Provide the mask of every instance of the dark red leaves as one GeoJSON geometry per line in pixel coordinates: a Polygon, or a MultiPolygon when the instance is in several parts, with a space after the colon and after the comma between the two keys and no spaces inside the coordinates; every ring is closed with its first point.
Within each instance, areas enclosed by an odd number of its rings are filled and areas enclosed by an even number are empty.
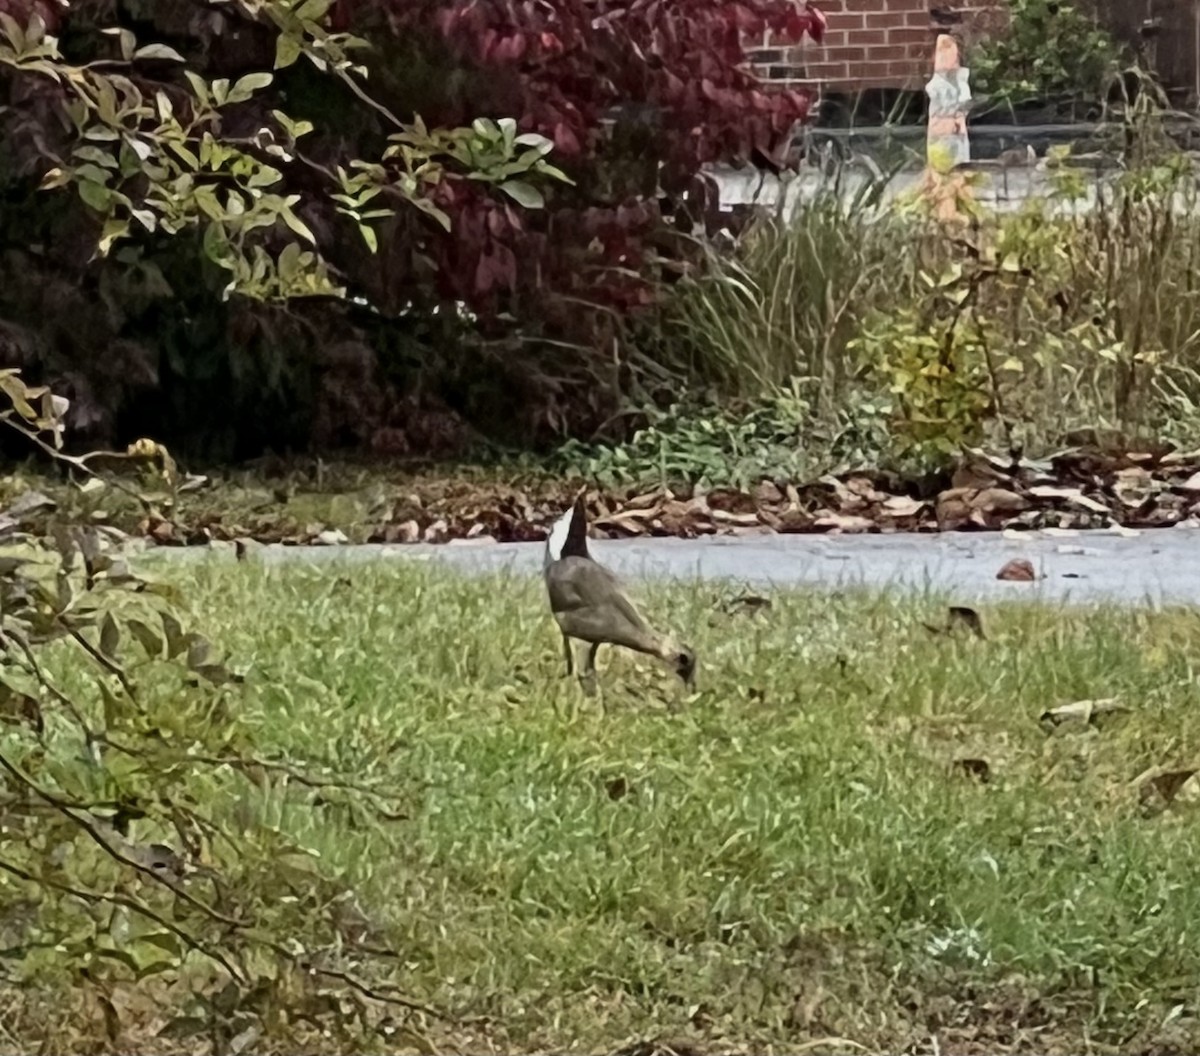
{"type": "Polygon", "coordinates": [[[34,13],[38,14],[49,33],[55,35],[60,31],[64,8],[60,0],[0,0],[0,13],[8,14],[16,20],[19,26],[27,27],[34,13]]]}
{"type": "Polygon", "coordinates": [[[782,159],[796,123],[808,117],[808,97],[802,93],[766,91],[744,67],[746,43],[761,43],[767,30],[779,45],[821,35],[826,21],[818,11],[794,0],[583,0],[340,0],[338,5],[353,5],[364,26],[387,25],[400,41],[425,41],[429,56],[478,71],[475,77],[458,77],[446,113],[423,115],[436,121],[468,122],[476,116],[517,117],[521,132],[536,131],[555,143],[551,161],[570,173],[577,187],[548,187],[548,208],[542,212],[498,211],[496,190],[458,181],[439,189],[439,205],[452,217],[452,234],[431,239],[443,292],[469,302],[478,313],[506,312],[569,328],[580,326],[579,299],[625,310],[650,301],[659,260],[682,252],[680,240],[665,237],[660,202],[670,211],[672,224],[688,232],[700,217],[696,195],[685,200],[704,164],[761,156],[782,159]],[[553,304],[560,294],[570,295],[572,308],[553,304]]]}

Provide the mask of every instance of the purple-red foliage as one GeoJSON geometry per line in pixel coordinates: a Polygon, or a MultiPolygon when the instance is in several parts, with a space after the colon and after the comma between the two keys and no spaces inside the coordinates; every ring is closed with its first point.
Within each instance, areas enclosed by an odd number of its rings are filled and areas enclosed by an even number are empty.
{"type": "Polygon", "coordinates": [[[814,7],[785,0],[339,0],[332,12],[335,29],[361,30],[370,40],[388,32],[400,39],[432,40],[449,52],[449,61],[487,74],[473,82],[486,88],[448,101],[436,121],[468,122],[480,114],[516,117],[521,132],[538,131],[556,144],[550,159],[577,180],[578,188],[552,188],[548,208],[542,213],[514,209],[492,190],[466,181],[449,181],[438,190],[439,205],[453,218],[452,234],[431,242],[441,295],[465,301],[484,316],[504,310],[558,329],[577,330],[581,317],[576,303],[561,301],[561,293],[623,311],[652,301],[656,261],[681,252],[667,234],[668,220],[687,230],[705,209],[705,193],[697,178],[704,163],[762,158],[780,164],[794,126],[809,115],[808,93],[764,89],[744,67],[743,43],[770,29],[777,39],[821,38],[825,19],[814,7]]]}

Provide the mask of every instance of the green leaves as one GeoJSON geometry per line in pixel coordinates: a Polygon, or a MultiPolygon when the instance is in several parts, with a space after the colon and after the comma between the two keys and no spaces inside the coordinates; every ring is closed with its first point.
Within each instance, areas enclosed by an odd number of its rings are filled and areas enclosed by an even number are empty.
{"type": "MultiPolygon", "coordinates": [[[[27,538],[0,553],[0,629],[4,666],[0,687],[0,766],[5,802],[0,882],[9,904],[5,956],[9,971],[47,987],[57,984],[95,1004],[106,1043],[116,1043],[130,1027],[118,991],[157,978],[163,996],[172,1034],[202,1033],[223,1052],[249,1051],[265,1032],[291,1020],[342,1013],[339,1001],[327,1013],[308,1009],[314,994],[365,989],[341,955],[343,915],[336,915],[344,889],[307,848],[285,835],[276,817],[312,811],[317,791],[332,788],[339,804],[366,816],[386,814],[372,790],[255,750],[258,731],[236,698],[243,678],[225,665],[211,639],[187,627],[161,584],[130,571],[108,537],[90,528],[57,528],[50,539],[27,538]]],[[[76,473],[89,474],[89,456],[62,456],[44,435],[58,430],[66,402],[5,369],[0,375],[6,422],[76,473]]],[[[141,439],[125,454],[174,463],[163,447],[141,439]]],[[[288,263],[300,266],[292,245],[288,263]]]]}
{"type": "MultiPolygon", "coordinates": [[[[96,252],[101,257],[144,233],[175,235],[198,231],[205,258],[228,275],[223,295],[280,301],[309,296],[344,296],[345,290],[332,279],[316,230],[303,216],[332,208],[350,220],[369,253],[379,252],[377,221],[392,217],[395,201],[405,202],[449,232],[451,217],[435,199],[438,187],[450,180],[469,179],[494,184],[507,199],[530,210],[545,206],[542,181],[570,182],[566,175],[545,160],[553,144],[536,133],[518,134],[514,119],[477,119],[469,128],[429,130],[419,118],[392,135],[381,160],[351,159],[331,172],[327,198],[305,181],[299,194],[291,190],[292,174],[282,166],[304,161],[297,142],[316,131],[311,120],[295,120],[278,107],[269,111],[286,138],[280,142],[266,126],[250,137],[228,138],[221,131],[227,108],[252,106],[275,87],[274,72],[261,70],[209,81],[178,51],[162,42],[140,43],[123,25],[102,27],[101,32],[114,40],[125,64],[180,64],[187,90],[181,93],[178,81],[152,83],[142,69],[136,82],[114,60],[77,67],[64,59],[53,40],[0,12],[0,28],[10,45],[0,59],[52,78],[64,86],[64,109],[77,135],[70,162],[47,169],[40,186],[46,192],[70,186],[97,220],[96,252]],[[297,238],[304,251],[287,245],[287,233],[297,238]]],[[[315,66],[346,83],[363,73],[347,56],[366,42],[327,29],[328,0],[237,0],[244,10],[275,28],[274,69],[286,68],[305,55],[315,66]]],[[[323,171],[323,166],[306,160],[308,171],[323,171]]]]}
{"type": "Polygon", "coordinates": [[[158,43],[153,43],[134,50],[132,58],[136,60],[157,60],[184,63],[184,58],[176,50],[164,44],[158,43]]]}
{"type": "Polygon", "coordinates": [[[1070,0],[1010,0],[1007,31],[984,40],[971,59],[972,77],[981,92],[991,99],[1018,102],[1030,99],[1055,100],[1071,97],[1091,103],[1103,96],[1109,79],[1120,68],[1124,50],[1109,33],[1098,27],[1092,15],[1070,0]]]}
{"type": "Polygon", "coordinates": [[[544,207],[545,200],[541,192],[534,186],[524,180],[505,180],[499,184],[500,189],[519,204],[526,208],[537,209],[544,207]]]}

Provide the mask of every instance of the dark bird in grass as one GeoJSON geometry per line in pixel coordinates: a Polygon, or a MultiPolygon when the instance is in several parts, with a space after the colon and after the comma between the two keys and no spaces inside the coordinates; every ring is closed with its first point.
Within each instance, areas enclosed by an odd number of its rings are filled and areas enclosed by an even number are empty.
{"type": "Polygon", "coordinates": [[[569,510],[553,524],[546,543],[543,572],[548,592],[551,610],[561,632],[568,676],[575,672],[574,639],[588,643],[589,649],[580,677],[586,688],[594,688],[596,655],[600,646],[606,644],[624,647],[656,658],[670,667],[689,689],[694,687],[696,659],[693,651],[670,636],[659,633],[650,626],[624,591],[616,576],[593,559],[588,551],[586,514],[581,494],[569,510]]]}

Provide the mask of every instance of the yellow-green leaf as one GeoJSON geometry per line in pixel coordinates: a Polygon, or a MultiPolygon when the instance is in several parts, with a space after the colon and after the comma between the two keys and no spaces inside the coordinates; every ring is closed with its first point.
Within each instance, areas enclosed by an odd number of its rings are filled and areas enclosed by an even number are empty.
{"type": "Polygon", "coordinates": [[[69,175],[59,168],[51,168],[43,177],[38,188],[43,190],[56,188],[64,186],[71,181],[69,175]]]}
{"type": "Polygon", "coordinates": [[[126,235],[129,230],[129,224],[126,219],[113,217],[106,220],[98,244],[99,253],[103,256],[108,253],[112,245],[117,239],[126,235]]]}
{"type": "Polygon", "coordinates": [[[274,66],[275,70],[288,67],[295,63],[302,53],[301,41],[296,37],[286,33],[281,33],[277,39],[274,66]]]}
{"type": "Polygon", "coordinates": [[[184,62],[184,58],[174,49],[164,44],[158,43],[153,43],[138,49],[134,52],[133,59],[162,60],[184,62]]]}
{"type": "Polygon", "coordinates": [[[316,246],[316,240],[314,235],[310,229],[298,218],[290,208],[286,208],[281,210],[279,214],[281,218],[290,229],[311,244],[316,246]]]}
{"type": "Polygon", "coordinates": [[[525,208],[534,209],[542,208],[545,203],[544,197],[538,188],[525,181],[519,180],[507,180],[499,185],[500,189],[525,208]]]}
{"type": "Polygon", "coordinates": [[[90,207],[98,212],[107,212],[111,201],[112,193],[107,187],[93,181],[84,179],[79,181],[77,185],[80,198],[90,207]]]}

